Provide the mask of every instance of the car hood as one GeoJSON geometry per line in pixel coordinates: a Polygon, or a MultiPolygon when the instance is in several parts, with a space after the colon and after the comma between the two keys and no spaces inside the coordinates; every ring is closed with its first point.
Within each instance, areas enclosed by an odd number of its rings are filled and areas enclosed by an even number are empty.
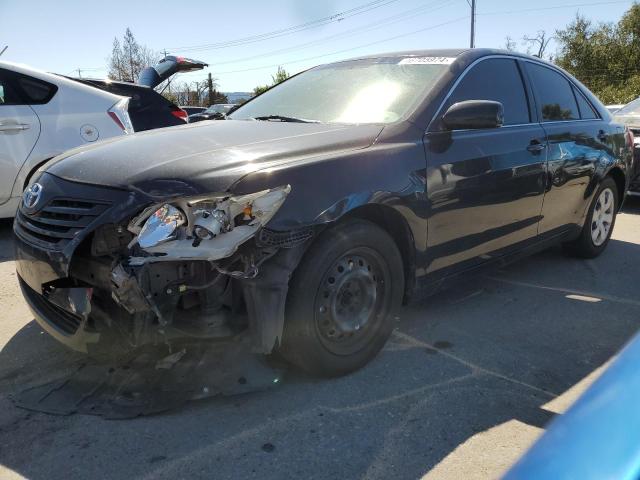
{"type": "Polygon", "coordinates": [[[220,121],[208,121],[176,127],[165,128],[117,138],[72,150],[54,159],[46,168],[47,172],[65,180],[137,190],[154,197],[165,197],[226,191],[235,182],[247,174],[260,170],[277,167],[289,162],[368,147],[384,128],[379,125],[338,125],[236,120],[220,121]]]}

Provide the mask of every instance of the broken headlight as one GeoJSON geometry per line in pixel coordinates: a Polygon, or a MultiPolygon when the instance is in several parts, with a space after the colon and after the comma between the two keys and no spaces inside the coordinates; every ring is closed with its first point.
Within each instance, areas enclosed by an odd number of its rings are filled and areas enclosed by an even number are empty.
{"type": "Polygon", "coordinates": [[[129,224],[129,230],[137,235],[130,246],[136,243],[145,251],[164,255],[169,258],[205,258],[209,260],[226,257],[234,252],[238,246],[256,233],[258,229],[269,221],[284,202],[291,189],[289,185],[246,195],[234,196],[227,194],[218,194],[174,200],[168,203],[152,206],[144,211],[129,224]]]}
{"type": "Polygon", "coordinates": [[[163,205],[150,216],[143,225],[137,238],[139,245],[143,248],[151,247],[166,241],[172,240],[176,237],[177,229],[185,223],[185,217],[180,210],[168,204],[163,205]]]}

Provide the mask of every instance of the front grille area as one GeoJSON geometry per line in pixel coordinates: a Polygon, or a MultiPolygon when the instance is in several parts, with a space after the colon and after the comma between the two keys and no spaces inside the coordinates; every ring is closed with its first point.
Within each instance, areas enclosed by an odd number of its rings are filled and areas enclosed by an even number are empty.
{"type": "Polygon", "coordinates": [[[43,296],[32,289],[20,278],[19,279],[21,288],[24,295],[33,308],[40,313],[43,318],[63,333],[70,336],[75,334],[79,328],[82,322],[82,318],[71,313],[57,306],[50,302],[43,296]]]}
{"type": "Polygon", "coordinates": [[[110,203],[99,201],[92,201],[58,198],[53,198],[43,208],[34,213],[27,213],[21,208],[17,211],[16,222],[20,234],[32,243],[53,250],[60,250],[98,217],[109,208],[110,203]]]}

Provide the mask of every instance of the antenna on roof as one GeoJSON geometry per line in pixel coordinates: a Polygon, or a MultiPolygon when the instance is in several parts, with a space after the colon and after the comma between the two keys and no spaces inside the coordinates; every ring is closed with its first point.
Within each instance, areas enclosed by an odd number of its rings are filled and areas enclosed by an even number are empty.
{"type": "Polygon", "coordinates": [[[7,50],[8,46],[8,45],[4,47],[0,52],[0,56],[7,50]]]}

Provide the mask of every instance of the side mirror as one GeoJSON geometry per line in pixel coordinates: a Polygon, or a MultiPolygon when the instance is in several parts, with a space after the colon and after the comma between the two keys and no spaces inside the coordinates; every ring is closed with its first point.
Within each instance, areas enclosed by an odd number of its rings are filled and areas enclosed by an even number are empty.
{"type": "Polygon", "coordinates": [[[467,100],[451,105],[442,118],[442,122],[448,130],[477,129],[488,129],[502,127],[504,120],[504,110],[503,105],[499,102],[487,100],[467,100]]]}

